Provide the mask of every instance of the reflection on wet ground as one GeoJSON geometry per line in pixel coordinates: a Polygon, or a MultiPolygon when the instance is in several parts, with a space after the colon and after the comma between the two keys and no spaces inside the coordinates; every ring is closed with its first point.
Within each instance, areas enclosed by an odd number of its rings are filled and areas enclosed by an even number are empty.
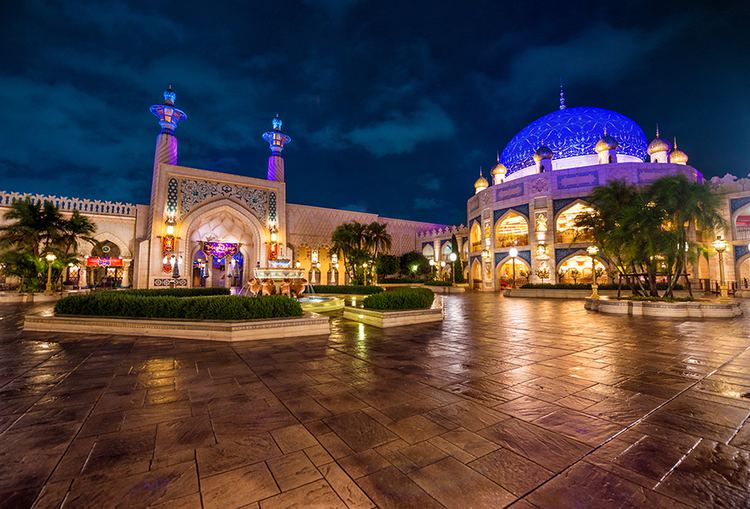
{"type": "Polygon", "coordinates": [[[517,508],[616,507],[750,507],[750,318],[727,321],[642,321],[633,318],[587,314],[579,302],[503,298],[493,293],[446,296],[444,323],[381,330],[333,318],[331,336],[290,340],[267,340],[233,345],[168,339],[20,333],[20,321],[30,307],[0,306],[0,503],[1,507],[144,507],[291,507],[500,507],[512,504],[517,508]]]}

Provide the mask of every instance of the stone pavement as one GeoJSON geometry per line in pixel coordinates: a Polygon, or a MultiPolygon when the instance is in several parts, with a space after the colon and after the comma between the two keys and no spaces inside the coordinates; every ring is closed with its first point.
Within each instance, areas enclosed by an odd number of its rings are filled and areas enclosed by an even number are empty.
{"type": "Polygon", "coordinates": [[[656,321],[588,314],[579,302],[503,298],[496,294],[470,294],[445,297],[445,323],[380,330],[334,318],[331,336],[231,344],[164,339],[20,333],[20,321],[29,307],[0,305],[0,507],[136,507],[273,508],[290,507],[479,508],[718,507],[750,507],[750,315],[731,321],[656,321]]]}

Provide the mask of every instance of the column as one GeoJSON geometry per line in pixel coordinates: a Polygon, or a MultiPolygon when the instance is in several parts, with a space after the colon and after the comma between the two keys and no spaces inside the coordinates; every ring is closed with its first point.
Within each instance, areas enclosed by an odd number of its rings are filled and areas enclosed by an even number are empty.
{"type": "Polygon", "coordinates": [[[225,275],[224,286],[227,288],[231,288],[232,284],[232,265],[231,267],[232,256],[227,254],[224,258],[225,264],[225,275]]]}
{"type": "Polygon", "coordinates": [[[211,287],[213,283],[213,256],[207,253],[206,254],[206,270],[205,287],[211,287]]]}
{"type": "Polygon", "coordinates": [[[79,265],[79,289],[88,287],[87,272],[86,261],[86,257],[84,256],[82,261],[79,265]]]}
{"type": "Polygon", "coordinates": [[[131,268],[132,260],[128,259],[123,259],[123,271],[122,282],[121,287],[127,287],[132,286],[130,283],[131,272],[131,268]]]}

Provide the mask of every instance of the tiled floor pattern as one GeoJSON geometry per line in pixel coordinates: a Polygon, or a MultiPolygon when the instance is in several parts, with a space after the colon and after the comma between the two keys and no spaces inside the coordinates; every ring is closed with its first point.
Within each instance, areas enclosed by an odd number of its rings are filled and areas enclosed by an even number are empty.
{"type": "Polygon", "coordinates": [[[0,507],[38,507],[280,508],[285,507],[481,508],[740,507],[750,507],[750,317],[727,321],[650,321],[587,314],[579,302],[505,299],[495,294],[470,294],[445,298],[445,323],[382,330],[334,319],[331,337],[233,344],[103,336],[91,337],[20,333],[20,322],[28,307],[0,305],[0,507]]]}

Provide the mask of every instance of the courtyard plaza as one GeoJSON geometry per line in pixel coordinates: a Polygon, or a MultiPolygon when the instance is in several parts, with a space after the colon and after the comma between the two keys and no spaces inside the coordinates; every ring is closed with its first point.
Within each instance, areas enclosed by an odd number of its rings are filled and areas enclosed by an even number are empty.
{"type": "Polygon", "coordinates": [[[21,333],[23,314],[50,309],[44,306],[2,305],[0,312],[0,507],[37,507],[350,507],[566,508],[571,507],[750,507],[750,306],[744,304],[745,317],[723,321],[647,320],[587,313],[580,302],[506,298],[487,292],[444,297],[445,322],[382,330],[332,317],[331,335],[295,340],[269,340],[231,344],[171,339],[21,333]]]}

